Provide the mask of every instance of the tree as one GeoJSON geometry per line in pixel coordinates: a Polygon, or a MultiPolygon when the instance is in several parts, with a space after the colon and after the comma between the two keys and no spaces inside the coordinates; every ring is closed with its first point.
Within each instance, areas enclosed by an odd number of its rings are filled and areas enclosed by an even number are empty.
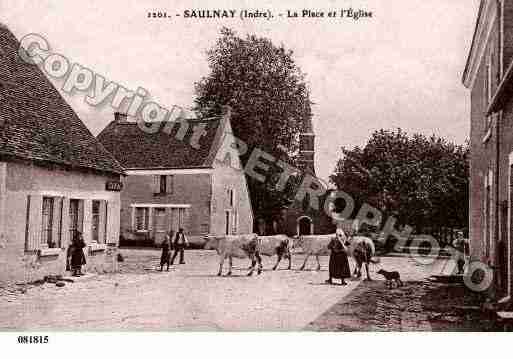
{"type": "Polygon", "coordinates": [[[467,158],[469,151],[468,144],[458,146],[434,135],[429,137],[417,133],[410,137],[402,130],[392,131],[382,129],[373,133],[367,144],[363,149],[356,147],[351,150],[342,148],[342,158],[338,161],[334,174],[329,178],[337,187],[353,196],[358,207],[367,203],[381,210],[384,215],[396,217],[400,223],[409,225],[415,228],[418,233],[427,229],[433,233],[445,228],[463,228],[467,227],[468,209],[468,176],[469,170],[467,158]]]}
{"type": "MultiPolygon", "coordinates": [[[[223,28],[215,46],[207,52],[209,66],[212,72],[196,84],[195,110],[203,117],[220,116],[225,105],[230,106],[232,111],[231,122],[235,136],[245,142],[248,146],[247,154],[241,158],[244,165],[253,148],[257,147],[275,157],[291,164],[295,164],[298,152],[299,134],[305,119],[311,118],[311,104],[307,87],[304,80],[305,76],[295,64],[292,56],[293,52],[285,49],[283,45],[277,47],[268,39],[250,35],[242,38],[228,28],[223,28]]],[[[273,182],[277,177],[270,175],[265,184],[248,177],[249,188],[253,206],[258,215],[268,216],[269,212],[287,203],[286,194],[274,190],[273,182]]],[[[276,172],[280,170],[275,165],[270,172],[276,172]]]]}

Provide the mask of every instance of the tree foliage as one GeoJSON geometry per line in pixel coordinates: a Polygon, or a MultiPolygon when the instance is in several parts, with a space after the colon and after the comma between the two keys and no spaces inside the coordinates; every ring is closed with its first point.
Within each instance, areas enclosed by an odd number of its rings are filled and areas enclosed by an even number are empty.
{"type": "MultiPolygon", "coordinates": [[[[269,39],[248,35],[244,39],[228,28],[223,28],[215,46],[207,52],[209,66],[211,73],[196,84],[196,93],[195,108],[203,117],[219,116],[227,104],[232,110],[231,122],[235,136],[245,142],[249,149],[246,155],[241,158],[244,164],[253,148],[257,147],[279,159],[294,164],[297,157],[299,141],[298,135],[301,130],[304,120],[311,117],[311,105],[308,89],[304,80],[305,76],[294,62],[292,51],[285,49],[283,45],[277,47],[269,39]]],[[[248,177],[253,207],[260,214],[269,212],[272,208],[278,208],[286,202],[283,193],[274,190],[273,181],[277,176],[269,176],[268,183],[261,183],[248,177]]],[[[274,166],[274,172],[279,170],[274,166]]]]}
{"type": "Polygon", "coordinates": [[[402,130],[391,131],[382,129],[373,133],[365,148],[342,149],[343,156],[336,165],[335,173],[330,176],[330,180],[339,189],[351,195],[358,205],[367,203],[379,209],[387,216],[393,215],[400,223],[412,226],[419,232],[428,229],[432,231],[443,227],[454,228],[467,228],[468,212],[468,178],[469,170],[467,158],[469,152],[468,143],[462,146],[456,145],[434,135],[429,137],[419,134],[409,136],[402,130]]]}

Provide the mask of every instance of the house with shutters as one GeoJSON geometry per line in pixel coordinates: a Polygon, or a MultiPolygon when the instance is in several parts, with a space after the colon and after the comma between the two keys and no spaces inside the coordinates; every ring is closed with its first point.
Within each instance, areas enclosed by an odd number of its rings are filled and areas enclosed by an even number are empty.
{"type": "Polygon", "coordinates": [[[82,233],[86,246],[84,250],[87,262],[86,271],[111,271],[116,269],[116,253],[119,236],[120,193],[119,186],[123,170],[120,165],[95,138],[38,67],[24,62],[18,55],[19,42],[7,28],[0,24],[0,283],[33,281],[48,275],[66,274],[67,249],[73,236],[78,232],[82,233]]]}
{"type": "Polygon", "coordinates": [[[137,123],[124,114],[116,113],[114,119],[98,136],[99,141],[122,165],[127,176],[123,180],[123,188],[121,194],[121,235],[124,240],[133,241],[147,241],[154,244],[159,244],[168,232],[184,228],[191,242],[202,243],[205,234],[230,234],[251,233],[253,229],[253,216],[245,174],[240,168],[238,153],[229,157],[229,161],[225,161],[226,140],[232,133],[229,116],[207,119],[186,119],[174,122],[153,122],[148,129],[143,122],[137,123]]]}

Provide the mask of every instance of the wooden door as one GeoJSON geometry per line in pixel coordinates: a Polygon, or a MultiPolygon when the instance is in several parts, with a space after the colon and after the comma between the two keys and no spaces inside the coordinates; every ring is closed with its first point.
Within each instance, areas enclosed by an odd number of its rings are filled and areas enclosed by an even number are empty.
{"type": "Polygon", "coordinates": [[[155,208],[153,212],[154,216],[154,233],[155,243],[160,244],[165,238],[165,236],[169,228],[168,222],[166,214],[166,208],[155,208]]]}

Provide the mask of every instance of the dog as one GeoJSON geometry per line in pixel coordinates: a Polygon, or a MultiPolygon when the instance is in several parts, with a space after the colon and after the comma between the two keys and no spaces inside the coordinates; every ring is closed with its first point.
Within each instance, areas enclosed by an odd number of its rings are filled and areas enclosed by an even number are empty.
{"type": "Polygon", "coordinates": [[[390,288],[392,288],[393,281],[394,282],[396,283],[398,287],[403,285],[403,283],[400,278],[400,273],[396,271],[387,271],[383,269],[380,269],[377,273],[382,275],[384,276],[386,281],[386,285],[390,288]]]}

